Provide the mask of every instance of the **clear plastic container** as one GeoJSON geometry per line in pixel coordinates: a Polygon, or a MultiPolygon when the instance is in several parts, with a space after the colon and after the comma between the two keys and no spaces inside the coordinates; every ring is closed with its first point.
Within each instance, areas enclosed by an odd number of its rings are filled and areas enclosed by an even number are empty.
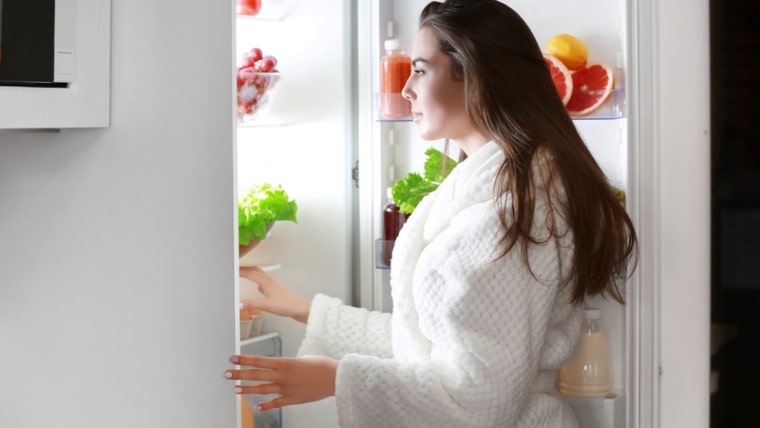
{"type": "Polygon", "coordinates": [[[403,119],[411,117],[411,105],[409,101],[403,98],[401,93],[411,73],[412,68],[411,59],[402,48],[398,39],[387,39],[384,44],[386,53],[381,59],[380,88],[379,102],[380,106],[380,115],[385,119],[403,119]]]}
{"type": "Polygon", "coordinates": [[[582,324],[580,340],[574,357],[564,366],[560,370],[557,385],[557,389],[561,394],[573,396],[584,396],[603,397],[608,395],[610,391],[609,360],[606,340],[601,327],[601,311],[596,308],[586,308],[584,312],[584,319],[582,324]]]}

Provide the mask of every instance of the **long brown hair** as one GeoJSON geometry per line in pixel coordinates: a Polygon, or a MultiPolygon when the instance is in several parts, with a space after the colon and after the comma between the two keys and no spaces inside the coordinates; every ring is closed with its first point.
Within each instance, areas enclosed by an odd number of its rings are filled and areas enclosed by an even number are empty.
{"type": "MultiPolygon", "coordinates": [[[[621,303],[625,300],[619,286],[636,264],[637,238],[631,219],[615,196],[606,177],[578,133],[555,88],[541,50],[529,27],[515,11],[497,0],[449,0],[442,2],[433,1],[424,8],[420,17],[420,27],[431,28],[438,35],[441,50],[452,59],[455,76],[464,79],[468,114],[477,128],[482,130],[498,144],[506,156],[494,184],[494,193],[502,229],[502,257],[519,243],[529,270],[528,245],[544,242],[531,235],[538,185],[546,185],[550,205],[556,208],[567,224],[574,240],[574,258],[562,284],[572,284],[572,301],[581,304],[587,296],[608,295],[621,303]],[[533,173],[537,161],[543,169],[541,183],[535,183],[533,173]],[[509,213],[505,196],[510,192],[513,202],[509,213]]],[[[551,235],[557,239],[563,233],[551,215],[547,220],[551,235]]]]}

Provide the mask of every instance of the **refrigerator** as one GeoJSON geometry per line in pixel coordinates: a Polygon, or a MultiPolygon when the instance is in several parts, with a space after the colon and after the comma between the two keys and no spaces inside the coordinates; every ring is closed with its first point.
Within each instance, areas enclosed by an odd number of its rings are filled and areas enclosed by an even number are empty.
{"type": "MultiPolygon", "coordinates": [[[[377,252],[382,230],[382,213],[388,187],[409,172],[421,171],[427,147],[443,148],[443,141],[422,141],[411,120],[384,120],[379,116],[378,99],[380,61],[384,40],[397,37],[410,53],[420,12],[428,0],[336,0],[317,2],[298,0],[262,0],[262,10],[254,17],[237,16],[235,33],[238,59],[252,46],[276,57],[282,78],[268,106],[252,120],[237,124],[236,159],[237,192],[261,182],[281,183],[298,205],[298,223],[277,222],[264,242],[239,260],[240,265],[261,265],[302,294],[311,296],[318,292],[341,298],[347,303],[381,311],[392,311],[389,287],[389,270],[378,262],[377,252]]],[[[605,63],[614,69],[616,87],[607,103],[590,115],[573,121],[611,183],[626,192],[626,207],[635,209],[637,175],[634,140],[636,123],[630,118],[631,106],[636,104],[632,83],[631,27],[635,21],[636,2],[624,0],[545,1],[515,0],[505,1],[527,21],[542,48],[553,34],[570,33],[584,41],[589,51],[589,61],[605,63]]],[[[637,427],[640,368],[638,334],[640,311],[638,276],[634,275],[625,288],[626,305],[597,297],[586,304],[600,309],[610,357],[611,396],[603,399],[576,400],[573,405],[585,427],[637,427]]],[[[288,428],[338,426],[332,398],[307,405],[286,407],[276,415],[276,425],[288,428]]],[[[276,337],[279,355],[294,355],[305,329],[291,320],[265,314],[261,333],[268,338],[276,337]]],[[[237,285],[240,298],[255,294],[255,286],[242,279],[237,285]]],[[[242,340],[241,350],[251,345],[251,340],[242,340]]],[[[457,159],[456,147],[448,153],[457,159]]]]}
{"type": "MultiPolygon", "coordinates": [[[[443,141],[427,142],[418,137],[414,124],[409,121],[383,120],[378,113],[376,92],[384,39],[399,38],[410,51],[416,34],[419,12],[428,2],[424,0],[402,1],[380,1],[361,3],[359,7],[359,21],[369,25],[369,31],[359,31],[358,36],[360,44],[358,62],[370,67],[360,67],[358,91],[360,118],[358,123],[360,139],[359,150],[360,182],[373,184],[360,187],[361,254],[365,254],[360,261],[361,306],[387,311],[393,309],[388,286],[389,270],[377,268],[376,257],[369,256],[381,248],[382,213],[387,188],[410,171],[422,172],[425,148],[432,147],[443,150],[443,141]]],[[[581,135],[612,184],[624,191],[635,177],[630,177],[629,162],[630,139],[628,129],[627,107],[630,94],[627,90],[629,3],[623,0],[598,0],[579,2],[560,0],[543,1],[539,4],[529,0],[504,1],[522,16],[532,30],[543,49],[554,34],[569,33],[581,39],[588,48],[590,62],[601,62],[613,68],[616,83],[611,98],[596,111],[573,120],[581,135]]],[[[632,398],[637,395],[630,380],[635,363],[630,359],[632,335],[628,328],[636,315],[634,285],[627,286],[626,305],[600,298],[591,299],[586,305],[601,309],[603,326],[610,358],[611,396],[603,399],[569,399],[583,427],[626,427],[626,409],[633,405],[632,398]]],[[[458,151],[450,149],[450,157],[457,159],[458,151]]]]}

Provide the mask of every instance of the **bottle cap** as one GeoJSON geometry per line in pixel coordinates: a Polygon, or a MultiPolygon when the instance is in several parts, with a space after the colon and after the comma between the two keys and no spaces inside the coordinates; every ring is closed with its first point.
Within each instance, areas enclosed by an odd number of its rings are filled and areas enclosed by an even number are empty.
{"type": "Polygon", "coordinates": [[[401,49],[401,42],[399,39],[395,38],[393,39],[389,39],[385,40],[384,45],[385,49],[388,50],[394,50],[401,49]]]}
{"type": "Polygon", "coordinates": [[[601,319],[601,310],[597,308],[585,308],[584,313],[584,317],[585,319],[596,320],[601,319]]]}

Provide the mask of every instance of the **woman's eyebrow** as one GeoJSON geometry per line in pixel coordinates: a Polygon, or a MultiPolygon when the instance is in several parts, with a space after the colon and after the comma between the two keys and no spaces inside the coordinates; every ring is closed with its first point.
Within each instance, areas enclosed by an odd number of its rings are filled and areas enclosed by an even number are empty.
{"type": "Polygon", "coordinates": [[[413,59],[411,63],[414,68],[419,62],[425,63],[428,63],[428,61],[422,58],[418,57],[414,59],[413,59]]]}

